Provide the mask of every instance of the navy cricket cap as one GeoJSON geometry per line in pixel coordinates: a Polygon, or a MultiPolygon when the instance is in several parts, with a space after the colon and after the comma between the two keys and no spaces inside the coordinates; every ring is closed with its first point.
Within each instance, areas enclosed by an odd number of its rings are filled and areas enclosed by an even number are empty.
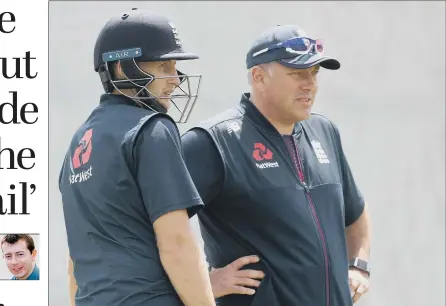
{"type": "Polygon", "coordinates": [[[135,8],[110,19],[101,30],[97,38],[94,49],[94,67],[95,71],[99,70],[100,66],[104,65],[105,61],[110,61],[129,58],[134,58],[139,61],[185,60],[190,60],[199,58],[196,54],[188,53],[183,50],[182,43],[179,38],[177,29],[169,19],[155,12],[135,8]]]}
{"type": "Polygon", "coordinates": [[[315,52],[310,54],[298,55],[291,53],[284,48],[277,48],[260,54],[256,56],[253,55],[257,52],[296,37],[308,37],[302,29],[294,25],[278,25],[266,30],[252,45],[246,56],[246,65],[248,69],[256,65],[262,64],[274,61],[291,68],[304,69],[320,64],[321,67],[332,70],[336,70],[340,68],[340,62],[333,57],[325,56],[315,52]]]}

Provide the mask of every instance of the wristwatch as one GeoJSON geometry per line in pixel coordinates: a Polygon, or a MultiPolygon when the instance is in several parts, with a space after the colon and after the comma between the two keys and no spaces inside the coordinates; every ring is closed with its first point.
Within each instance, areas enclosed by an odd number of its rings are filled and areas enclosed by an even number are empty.
{"type": "Polygon", "coordinates": [[[367,261],[361,259],[357,257],[356,257],[349,261],[349,268],[353,267],[366,273],[370,276],[371,270],[367,261]]]}

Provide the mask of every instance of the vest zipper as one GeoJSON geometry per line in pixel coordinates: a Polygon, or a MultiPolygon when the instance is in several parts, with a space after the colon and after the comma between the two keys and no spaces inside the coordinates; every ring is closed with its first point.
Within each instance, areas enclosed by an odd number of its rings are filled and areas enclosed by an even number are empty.
{"type": "Polygon", "coordinates": [[[298,147],[296,142],[293,137],[292,139],[298,160],[297,166],[298,172],[299,177],[303,185],[309,204],[310,209],[318,231],[322,243],[322,247],[323,251],[326,276],[326,305],[328,306],[330,305],[329,272],[329,263],[327,247],[325,237],[321,226],[320,221],[316,212],[314,203],[311,197],[310,190],[306,183],[303,171],[303,166],[298,147]]]}

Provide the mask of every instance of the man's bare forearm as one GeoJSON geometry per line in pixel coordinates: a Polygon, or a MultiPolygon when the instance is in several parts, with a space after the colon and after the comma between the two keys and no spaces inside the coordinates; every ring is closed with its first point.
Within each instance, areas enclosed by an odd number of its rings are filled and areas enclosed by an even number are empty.
{"type": "Polygon", "coordinates": [[[75,296],[77,289],[77,284],[74,275],[74,266],[71,257],[69,257],[68,260],[68,280],[69,292],[70,304],[71,306],[75,306],[75,296]]]}
{"type": "Polygon", "coordinates": [[[193,237],[184,238],[180,247],[168,250],[160,251],[161,262],[173,285],[178,294],[186,306],[214,306],[215,303],[209,278],[209,274],[197,243],[193,237]]]}
{"type": "Polygon", "coordinates": [[[348,254],[348,258],[351,259],[355,257],[358,257],[364,260],[368,260],[370,255],[370,242],[371,238],[370,227],[370,220],[367,205],[366,205],[363,212],[359,218],[352,224],[346,229],[346,235],[348,254]]]}
{"type": "Polygon", "coordinates": [[[157,244],[160,256],[161,262],[172,284],[185,306],[214,306],[215,302],[212,291],[211,284],[205,260],[191,227],[188,215],[185,210],[179,210],[170,212],[158,218],[154,223],[154,228],[157,239],[157,244]]]}

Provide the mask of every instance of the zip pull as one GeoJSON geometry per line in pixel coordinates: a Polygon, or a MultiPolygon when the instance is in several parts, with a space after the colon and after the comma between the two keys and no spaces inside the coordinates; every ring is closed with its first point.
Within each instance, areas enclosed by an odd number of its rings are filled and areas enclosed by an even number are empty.
{"type": "Polygon", "coordinates": [[[305,181],[302,181],[303,186],[305,190],[305,192],[309,194],[310,192],[310,190],[308,186],[305,181]]]}

